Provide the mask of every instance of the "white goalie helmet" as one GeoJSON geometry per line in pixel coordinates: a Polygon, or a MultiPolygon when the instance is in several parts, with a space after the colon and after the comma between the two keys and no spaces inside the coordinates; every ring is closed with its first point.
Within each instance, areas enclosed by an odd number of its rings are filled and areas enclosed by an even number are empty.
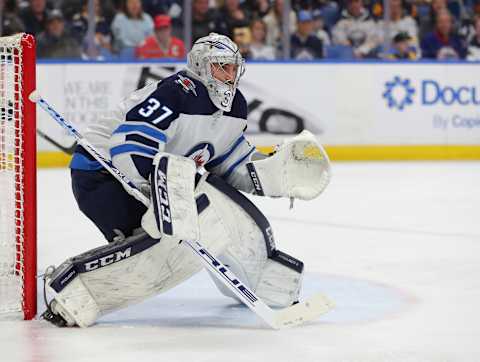
{"type": "Polygon", "coordinates": [[[215,33],[210,34],[197,40],[188,54],[187,66],[189,71],[205,85],[208,91],[210,98],[216,107],[226,112],[230,111],[239,81],[245,70],[244,61],[237,45],[231,39],[226,36],[215,33]],[[224,82],[214,77],[212,73],[212,65],[227,73],[223,67],[228,64],[236,65],[234,77],[224,82]]]}

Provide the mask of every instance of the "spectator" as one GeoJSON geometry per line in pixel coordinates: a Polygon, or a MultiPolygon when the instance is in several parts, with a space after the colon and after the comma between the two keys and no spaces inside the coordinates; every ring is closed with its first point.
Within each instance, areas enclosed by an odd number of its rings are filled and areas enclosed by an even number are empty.
{"type": "Polygon", "coordinates": [[[46,0],[29,0],[29,6],[20,13],[20,17],[22,21],[25,26],[25,31],[30,33],[36,35],[44,31],[45,29],[47,15],[46,0]]]}
{"type": "MultiPolygon", "coordinates": [[[[437,17],[440,11],[448,10],[448,0],[432,0],[428,12],[423,16],[419,17],[418,21],[420,26],[420,37],[424,37],[425,35],[434,31],[436,22],[437,21],[437,17]]],[[[457,20],[454,16],[451,21],[456,25],[457,20]]]]}
{"type": "Polygon", "coordinates": [[[124,1],[126,0],[111,0],[113,7],[116,13],[117,12],[121,12],[124,5],[124,1]]]}
{"type": "Polygon", "coordinates": [[[105,18],[107,23],[110,27],[113,20],[116,15],[120,10],[117,10],[114,0],[101,0],[100,5],[103,17],[105,18]]]}
{"type": "Polygon", "coordinates": [[[437,14],[436,21],[436,25],[435,30],[424,37],[421,42],[422,55],[424,58],[435,59],[464,59],[466,55],[466,48],[464,42],[458,35],[453,32],[453,22],[452,17],[448,11],[449,10],[442,10],[437,14]]]}
{"type": "Polygon", "coordinates": [[[154,26],[151,16],[143,11],[141,0],[125,0],[125,2],[121,12],[116,15],[112,24],[112,32],[114,36],[114,40],[115,48],[122,53],[125,50],[132,49],[140,45],[144,41],[146,37],[152,35],[154,26]]]}
{"type": "Polygon", "coordinates": [[[46,24],[46,30],[37,37],[37,54],[39,58],[79,58],[81,54],[80,46],[75,39],[66,33],[65,28],[65,23],[63,15],[60,10],[54,9],[47,15],[46,24]]]}
{"type": "Polygon", "coordinates": [[[252,13],[252,17],[259,18],[265,17],[270,9],[270,1],[268,0],[244,0],[242,4],[242,6],[247,8],[252,13]]]}
{"type": "Polygon", "coordinates": [[[155,18],[155,33],[152,35],[146,38],[142,45],[135,50],[135,54],[136,58],[141,59],[168,58],[172,58],[181,59],[185,58],[185,46],[182,40],[172,36],[172,19],[167,15],[157,15],[155,18]]]}
{"type": "Polygon", "coordinates": [[[146,38],[143,44],[136,49],[135,54],[138,59],[168,58],[185,59],[185,47],[183,41],[171,35],[172,30],[171,17],[167,15],[157,15],[154,20],[155,28],[154,34],[146,38]]]}
{"type": "Polygon", "coordinates": [[[478,1],[477,5],[472,7],[473,9],[472,13],[462,19],[458,31],[458,35],[464,39],[468,45],[476,35],[476,28],[475,24],[476,22],[476,18],[480,16],[480,1],[478,1]]]}
{"type": "Polygon", "coordinates": [[[25,27],[21,20],[16,14],[16,3],[14,2],[11,4],[6,4],[7,0],[0,0],[0,11],[1,21],[0,36],[6,36],[25,31],[25,27]]]}
{"type": "Polygon", "coordinates": [[[192,8],[193,12],[192,17],[192,41],[194,42],[198,39],[205,36],[214,31],[215,27],[216,18],[216,14],[215,10],[209,8],[209,0],[193,0],[192,8]]]}
{"type": "Polygon", "coordinates": [[[226,35],[232,38],[233,36],[233,29],[240,27],[247,27],[250,22],[250,12],[240,7],[239,0],[225,0],[224,6],[220,9],[216,24],[216,32],[220,34],[226,35]]]}
{"type": "Polygon", "coordinates": [[[334,27],[332,32],[334,45],[335,44],[353,47],[353,52],[356,58],[374,57],[378,49],[380,42],[377,26],[367,10],[363,5],[363,0],[347,0],[347,8],[342,12],[340,20],[334,27]]]}
{"type": "Polygon", "coordinates": [[[71,27],[72,27],[72,34],[80,44],[83,44],[87,54],[91,58],[105,57],[111,55],[111,38],[109,25],[103,16],[100,4],[100,0],[94,0],[95,16],[95,32],[93,48],[88,46],[86,37],[88,29],[88,20],[89,16],[88,11],[88,6],[89,0],[83,0],[81,11],[73,15],[71,27]]]}
{"type": "MultiPolygon", "coordinates": [[[[263,19],[267,27],[266,44],[272,46],[277,49],[279,49],[282,41],[282,24],[283,14],[284,0],[274,0],[274,4],[272,8],[268,13],[263,19]]],[[[289,16],[289,28],[290,34],[294,33],[297,27],[296,20],[296,16],[295,12],[291,9],[289,16]]]]}
{"type": "Polygon", "coordinates": [[[184,0],[142,0],[144,11],[150,15],[153,19],[157,15],[162,14],[171,16],[172,26],[172,34],[176,36],[183,36],[183,22],[182,9],[184,0]]]}
{"type": "Polygon", "coordinates": [[[406,32],[401,32],[393,37],[392,44],[392,49],[386,54],[385,58],[391,60],[418,60],[418,54],[417,50],[418,48],[412,45],[412,39],[410,35],[406,32]]]}
{"type": "MultiPolygon", "coordinates": [[[[418,31],[418,27],[416,21],[409,15],[405,11],[403,5],[403,0],[389,0],[390,4],[390,20],[386,29],[386,23],[382,20],[378,22],[378,28],[379,33],[383,35],[388,34],[389,41],[392,41],[394,36],[398,35],[400,33],[407,33],[409,36],[409,44],[415,46],[418,50],[419,44],[418,31]]],[[[382,43],[384,40],[382,38],[382,43]]]]}
{"type": "Polygon", "coordinates": [[[251,35],[250,28],[248,27],[235,27],[233,30],[233,36],[232,40],[238,45],[239,49],[240,52],[243,58],[246,59],[250,58],[250,51],[251,35]]]}
{"type": "Polygon", "coordinates": [[[328,33],[325,29],[325,27],[323,18],[322,13],[320,9],[317,9],[312,12],[314,25],[314,29],[313,31],[317,37],[321,40],[324,47],[329,45],[330,47],[331,43],[330,37],[328,33]]]}
{"type": "MultiPolygon", "coordinates": [[[[81,11],[81,10],[83,6],[84,0],[67,0],[63,1],[57,1],[53,3],[53,7],[61,10],[63,14],[65,19],[67,22],[71,21],[74,15],[81,11]]],[[[52,5],[52,1],[49,1],[49,4],[52,5]]]]}
{"type": "Polygon", "coordinates": [[[480,61],[480,16],[477,15],[474,19],[475,32],[475,36],[471,39],[468,45],[468,53],[467,60],[474,61],[480,61]]]}
{"type": "Polygon", "coordinates": [[[275,60],[275,47],[266,44],[266,39],[267,29],[266,25],[264,21],[260,19],[255,19],[257,20],[253,20],[250,26],[252,38],[250,45],[250,59],[257,60],[275,60]]]}
{"type": "Polygon", "coordinates": [[[154,17],[159,14],[166,14],[173,18],[179,18],[182,11],[183,0],[143,0],[143,5],[145,12],[154,17]]]}
{"type": "Polygon", "coordinates": [[[313,16],[311,12],[306,10],[302,10],[298,12],[297,25],[297,30],[291,37],[291,58],[298,60],[311,60],[321,58],[323,57],[323,46],[321,40],[317,38],[313,32],[314,26],[313,16]]]}
{"type": "MultiPolygon", "coordinates": [[[[345,0],[293,0],[292,5],[293,9],[297,11],[304,10],[309,10],[313,12],[314,19],[319,16],[321,16],[326,30],[330,31],[334,24],[338,21],[340,14],[340,6],[342,6],[346,3],[345,0]]],[[[368,0],[370,2],[374,0],[368,0]]]]}

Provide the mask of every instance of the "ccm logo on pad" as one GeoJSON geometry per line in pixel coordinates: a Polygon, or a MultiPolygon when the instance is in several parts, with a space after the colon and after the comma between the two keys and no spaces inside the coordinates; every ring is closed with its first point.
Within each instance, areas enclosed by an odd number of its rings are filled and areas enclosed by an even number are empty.
{"type": "Polygon", "coordinates": [[[128,248],[122,251],[118,251],[114,253],[105,256],[88,262],[84,264],[85,270],[88,271],[96,270],[97,269],[117,262],[121,260],[125,259],[131,256],[131,247],[128,248]]]}
{"type": "Polygon", "coordinates": [[[158,195],[157,199],[160,207],[160,211],[162,222],[162,230],[165,234],[169,235],[173,235],[173,230],[171,216],[171,212],[168,194],[167,183],[167,172],[168,158],[161,158],[159,162],[159,166],[157,170],[157,189],[158,195]]]}

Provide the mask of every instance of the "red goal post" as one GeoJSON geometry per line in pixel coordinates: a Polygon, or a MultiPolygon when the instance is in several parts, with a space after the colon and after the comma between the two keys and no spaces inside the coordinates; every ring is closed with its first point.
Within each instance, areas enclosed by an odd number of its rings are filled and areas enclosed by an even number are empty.
{"type": "Polygon", "coordinates": [[[0,319],[24,318],[31,319],[36,315],[36,159],[36,115],[35,105],[28,100],[28,96],[35,88],[35,38],[30,34],[17,34],[0,38],[0,319]]]}

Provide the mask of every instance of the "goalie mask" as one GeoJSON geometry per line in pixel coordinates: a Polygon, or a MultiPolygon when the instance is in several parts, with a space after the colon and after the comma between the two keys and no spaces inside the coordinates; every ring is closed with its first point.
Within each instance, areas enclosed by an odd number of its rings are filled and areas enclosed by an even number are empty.
{"type": "Polygon", "coordinates": [[[244,60],[237,45],[230,39],[226,36],[214,33],[210,34],[197,40],[188,54],[188,59],[187,68],[206,86],[210,98],[216,107],[224,111],[230,112],[238,84],[240,78],[243,74],[245,69],[244,64],[244,60]]]}

